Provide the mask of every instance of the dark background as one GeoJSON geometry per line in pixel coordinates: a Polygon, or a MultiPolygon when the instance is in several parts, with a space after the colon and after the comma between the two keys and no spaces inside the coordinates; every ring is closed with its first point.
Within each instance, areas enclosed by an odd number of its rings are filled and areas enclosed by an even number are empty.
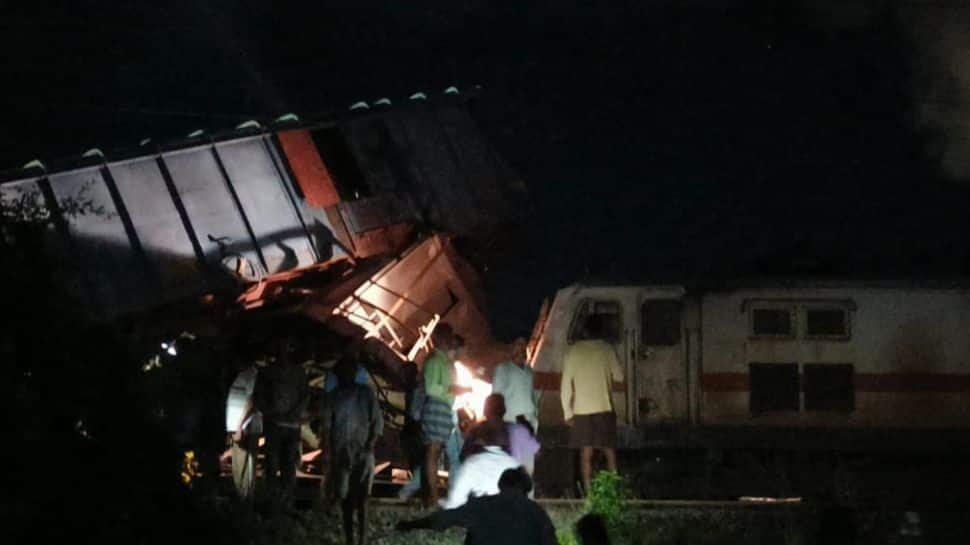
{"type": "Polygon", "coordinates": [[[45,5],[5,6],[0,31],[5,60],[0,137],[0,168],[78,154],[93,146],[109,151],[150,136],[156,140],[185,135],[195,129],[223,130],[250,118],[268,120],[288,111],[307,116],[344,109],[357,100],[403,99],[415,91],[437,94],[450,85],[484,88],[472,111],[497,148],[528,184],[532,197],[523,236],[502,240],[482,258],[499,336],[527,333],[542,297],[568,282],[597,280],[690,282],[778,273],[908,277],[967,274],[970,258],[967,241],[970,165],[970,98],[970,10],[956,2],[815,1],[543,2],[327,2],[287,3],[241,0],[175,3],[168,5],[82,1],[55,8],[45,5]]]}

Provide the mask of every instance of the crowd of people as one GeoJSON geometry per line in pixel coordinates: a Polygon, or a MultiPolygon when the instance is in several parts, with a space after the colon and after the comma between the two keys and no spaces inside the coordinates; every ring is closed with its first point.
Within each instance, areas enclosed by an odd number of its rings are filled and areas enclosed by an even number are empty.
{"type": "MultiPolygon", "coordinates": [[[[514,534],[513,542],[555,544],[555,533],[544,511],[532,501],[533,473],[540,446],[536,434],[539,421],[532,369],[526,362],[526,342],[521,339],[512,342],[507,360],[492,369],[492,394],[485,399],[483,415],[472,414],[455,400],[471,389],[456,382],[455,363],[462,357],[463,339],[444,323],[434,331],[434,348],[419,370],[412,362],[401,367],[401,378],[405,388],[405,421],[400,441],[411,468],[411,480],[401,489],[400,498],[420,497],[425,507],[442,509],[423,519],[400,524],[398,529],[467,527],[469,543],[490,543],[501,524],[505,543],[514,534]],[[447,487],[438,481],[441,458],[447,463],[447,487]]],[[[240,498],[251,499],[254,493],[255,455],[260,437],[265,438],[265,487],[274,501],[285,505],[292,501],[300,457],[301,424],[309,419],[317,424],[325,476],[321,487],[323,506],[340,506],[347,544],[366,542],[367,506],[375,471],[374,447],[383,431],[384,417],[375,392],[370,388],[359,350],[348,350],[336,361],[319,394],[310,392],[296,341],[287,337],[266,354],[240,362],[227,402],[226,429],[230,437],[233,478],[240,498]]],[[[615,420],[610,399],[612,381],[621,378],[616,356],[610,344],[595,339],[595,324],[586,339],[571,346],[564,360],[562,398],[566,420],[572,424],[571,444],[581,448],[584,485],[588,486],[593,448],[605,449],[608,466],[615,470],[615,420]]]]}

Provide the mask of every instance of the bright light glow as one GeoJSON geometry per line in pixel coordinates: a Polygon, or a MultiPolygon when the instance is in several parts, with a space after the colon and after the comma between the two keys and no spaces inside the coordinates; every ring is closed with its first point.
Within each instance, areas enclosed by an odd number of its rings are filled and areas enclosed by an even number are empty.
{"type": "Polygon", "coordinates": [[[301,462],[305,463],[310,462],[314,460],[321,455],[322,452],[321,449],[317,449],[304,454],[301,457],[301,462]]]}
{"type": "Polygon", "coordinates": [[[472,371],[457,360],[454,364],[456,372],[456,385],[471,387],[472,391],[468,393],[457,395],[452,409],[457,410],[463,408],[471,412],[472,416],[477,420],[483,420],[484,404],[486,399],[492,392],[492,385],[476,377],[472,371]]]}
{"type": "MultiPolygon", "coordinates": [[[[171,356],[177,356],[176,343],[173,339],[173,341],[161,342],[161,349],[166,353],[171,356]]],[[[146,371],[149,369],[145,369],[146,371]]]]}

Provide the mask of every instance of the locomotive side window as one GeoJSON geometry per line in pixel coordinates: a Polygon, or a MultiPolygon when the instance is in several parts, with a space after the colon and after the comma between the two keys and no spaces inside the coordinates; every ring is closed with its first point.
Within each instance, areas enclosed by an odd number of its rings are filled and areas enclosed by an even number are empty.
{"type": "Polygon", "coordinates": [[[840,308],[807,308],[805,312],[806,328],[805,333],[807,337],[836,338],[849,338],[848,312],[840,308]]]}
{"type": "Polygon", "coordinates": [[[754,336],[782,337],[790,337],[794,336],[794,318],[792,308],[753,308],[751,314],[751,320],[752,332],[754,336]]]}
{"type": "Polygon", "coordinates": [[[650,300],[643,303],[641,310],[641,344],[649,346],[671,346],[679,343],[681,335],[681,302],[677,300],[650,300]]]}
{"type": "Polygon", "coordinates": [[[749,368],[749,404],[750,412],[754,414],[782,411],[798,411],[800,406],[799,393],[799,380],[798,365],[794,363],[750,363],[749,368]]]}
{"type": "Polygon", "coordinates": [[[804,399],[806,411],[839,411],[850,412],[854,410],[854,386],[853,382],[854,372],[853,364],[805,364],[803,369],[804,375],[804,399]]]}
{"type": "Polygon", "coordinates": [[[587,300],[580,304],[573,319],[568,339],[569,343],[586,338],[586,331],[591,328],[600,330],[597,337],[615,343],[620,340],[621,322],[620,318],[621,306],[617,301],[587,300]]]}

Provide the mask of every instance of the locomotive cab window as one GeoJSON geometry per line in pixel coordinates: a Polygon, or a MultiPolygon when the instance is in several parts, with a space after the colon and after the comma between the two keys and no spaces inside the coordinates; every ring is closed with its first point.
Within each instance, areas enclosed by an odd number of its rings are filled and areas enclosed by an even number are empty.
{"type": "Polygon", "coordinates": [[[570,343],[588,338],[600,338],[616,344],[620,340],[621,322],[620,316],[621,305],[617,301],[595,300],[586,300],[580,304],[573,319],[568,339],[570,343]]]}
{"type": "Polygon", "coordinates": [[[641,306],[641,344],[647,346],[671,346],[679,343],[681,335],[681,302],[677,300],[648,300],[641,306]]]}
{"type": "Polygon", "coordinates": [[[850,336],[849,327],[849,314],[844,308],[806,308],[805,313],[805,331],[806,337],[813,338],[826,338],[845,339],[850,336]]]}
{"type": "Polygon", "coordinates": [[[788,307],[763,307],[752,309],[750,318],[752,335],[756,337],[794,337],[794,313],[792,309],[788,307]]]}

